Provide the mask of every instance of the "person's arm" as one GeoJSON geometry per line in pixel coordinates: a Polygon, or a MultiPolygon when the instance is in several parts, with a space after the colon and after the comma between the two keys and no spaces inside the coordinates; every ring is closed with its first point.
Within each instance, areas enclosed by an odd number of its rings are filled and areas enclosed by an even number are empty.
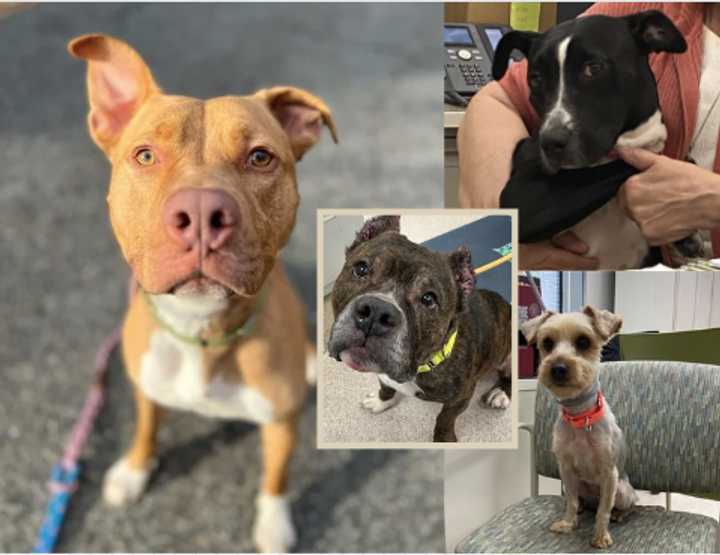
{"type": "Polygon", "coordinates": [[[619,192],[620,201],[629,216],[637,222],[643,234],[651,245],[661,245],[682,239],[697,230],[706,230],[720,227],[720,175],[687,162],[672,159],[668,157],[639,149],[620,149],[620,156],[629,164],[641,171],[627,180],[619,192]]]}
{"type": "Polygon", "coordinates": [[[467,208],[497,208],[499,204],[499,196],[510,175],[512,154],[518,142],[529,135],[520,115],[503,88],[497,82],[491,82],[480,90],[471,101],[458,132],[458,146],[460,162],[460,174],[459,197],[461,206],[467,208]]]}

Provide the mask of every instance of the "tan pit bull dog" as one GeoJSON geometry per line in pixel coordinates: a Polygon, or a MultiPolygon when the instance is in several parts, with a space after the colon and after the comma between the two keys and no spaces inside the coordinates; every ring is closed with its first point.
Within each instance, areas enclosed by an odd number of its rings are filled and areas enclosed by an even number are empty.
{"type": "Polygon", "coordinates": [[[315,354],[306,337],[304,309],[277,259],[293,228],[299,200],[294,165],[318,139],[325,124],[337,141],[334,123],[326,103],[306,91],[291,87],[273,87],[248,96],[227,96],[205,100],[163,94],[142,58],[124,42],[101,34],[75,38],[69,45],[69,53],[88,62],[89,133],[113,165],[108,201],[113,231],[139,285],[131,300],[123,328],[123,355],[136,397],[137,419],[135,436],[127,453],[109,469],[104,482],[104,500],[115,506],[137,501],[145,489],[153,467],[156,434],[162,407],[193,411],[209,417],[249,420],[261,425],[263,470],[253,537],[260,551],[286,552],[297,540],[286,496],[288,463],[296,442],[297,424],[307,390],[306,364],[315,354]]]}

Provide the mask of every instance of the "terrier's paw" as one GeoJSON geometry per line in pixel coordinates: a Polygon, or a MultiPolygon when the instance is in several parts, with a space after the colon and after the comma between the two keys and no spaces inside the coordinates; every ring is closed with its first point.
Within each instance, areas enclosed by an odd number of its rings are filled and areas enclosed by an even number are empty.
{"type": "Polygon", "coordinates": [[[570,533],[575,527],[575,522],[571,522],[563,519],[555,522],[550,526],[550,530],[555,533],[564,534],[570,533]]]}
{"type": "Polygon", "coordinates": [[[259,551],[263,553],[286,553],[290,551],[297,541],[297,536],[292,521],[289,504],[285,496],[275,496],[260,492],[256,500],[256,507],[257,511],[253,534],[254,541],[259,551]]]}
{"type": "Polygon", "coordinates": [[[606,549],[612,546],[613,542],[612,538],[608,531],[602,532],[597,532],[591,541],[591,545],[596,548],[601,549],[606,549]]]}
{"type": "Polygon", "coordinates": [[[379,398],[379,395],[376,391],[367,395],[361,402],[361,406],[372,413],[377,414],[386,411],[397,403],[399,395],[396,393],[393,397],[388,400],[384,401],[379,398]]]}
{"type": "Polygon", "coordinates": [[[483,401],[489,406],[493,408],[500,409],[507,409],[510,405],[510,399],[502,388],[496,387],[487,392],[483,397],[483,401]]]}
{"type": "Polygon", "coordinates": [[[151,466],[144,470],[139,470],[131,468],[125,458],[121,458],[120,460],[116,461],[106,473],[103,484],[103,499],[109,505],[119,507],[135,502],[139,499],[145,490],[152,470],[151,466]]]}

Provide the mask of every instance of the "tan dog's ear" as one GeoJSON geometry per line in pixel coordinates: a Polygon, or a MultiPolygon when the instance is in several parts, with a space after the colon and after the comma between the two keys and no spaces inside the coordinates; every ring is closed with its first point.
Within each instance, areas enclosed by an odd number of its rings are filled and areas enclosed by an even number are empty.
{"type": "Polygon", "coordinates": [[[620,329],[623,322],[622,317],[606,310],[599,310],[589,305],[583,307],[582,312],[589,317],[596,332],[605,342],[616,334],[620,329]]]}
{"type": "Polygon", "coordinates": [[[124,42],[106,35],[94,34],[77,37],[68,44],[68,50],[73,56],[88,61],[87,80],[88,99],[90,106],[88,124],[91,136],[98,146],[108,154],[120,137],[123,130],[141,105],[151,96],[160,92],[160,88],[156,84],[149,69],[137,52],[124,42]]]}
{"type": "Polygon", "coordinates": [[[319,139],[323,124],[328,127],[334,142],[338,142],[337,132],[331,112],[327,105],[319,98],[304,90],[294,87],[281,86],[257,91],[255,96],[266,103],[287,134],[295,157],[299,161],[303,156],[319,139]]]}
{"type": "Polygon", "coordinates": [[[546,311],[540,315],[524,322],[519,326],[528,344],[532,344],[536,342],[537,337],[537,333],[541,325],[551,316],[557,313],[553,311],[546,311]]]}

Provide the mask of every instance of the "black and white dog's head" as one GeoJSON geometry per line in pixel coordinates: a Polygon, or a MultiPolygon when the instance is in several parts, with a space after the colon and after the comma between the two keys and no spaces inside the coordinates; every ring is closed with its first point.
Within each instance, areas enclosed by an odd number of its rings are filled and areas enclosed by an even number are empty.
{"type": "MultiPolygon", "coordinates": [[[[467,299],[474,289],[475,279],[469,250],[461,247],[449,254],[439,253],[412,242],[399,232],[399,216],[380,216],[367,221],[358,233],[355,241],[347,248],[345,264],[335,283],[332,294],[332,304],[336,318],[331,331],[328,347],[329,354],[354,370],[386,374],[400,384],[413,378],[419,365],[427,361],[433,352],[441,348],[461,312],[467,309],[467,299]]],[[[459,336],[457,341],[460,345],[465,339],[459,336]]]]}
{"type": "Polygon", "coordinates": [[[513,31],[504,36],[498,46],[493,65],[493,78],[500,79],[506,71],[511,52],[516,49],[524,53],[528,61],[527,77],[530,90],[530,101],[542,122],[538,137],[543,167],[548,174],[564,169],[590,166],[598,162],[612,150],[621,135],[630,132],[626,146],[643,146],[664,141],[667,136],[659,114],[656,84],[647,56],[653,52],[681,53],[687,49],[686,41],[671,21],[660,11],[646,11],[624,17],[586,16],[560,24],[544,33],[513,31]]]}

